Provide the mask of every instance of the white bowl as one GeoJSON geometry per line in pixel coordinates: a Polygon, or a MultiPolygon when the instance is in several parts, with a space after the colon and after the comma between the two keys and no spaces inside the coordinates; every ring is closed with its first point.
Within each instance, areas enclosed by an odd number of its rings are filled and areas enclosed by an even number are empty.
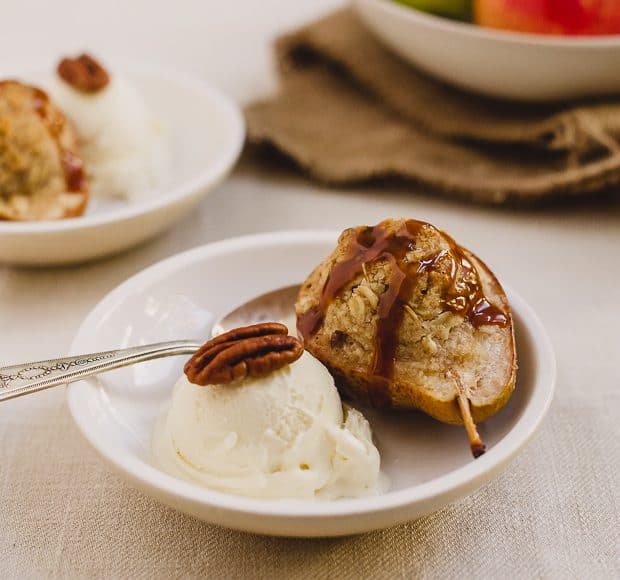
{"type": "MultiPolygon", "coordinates": [[[[517,388],[509,403],[498,415],[479,426],[489,449],[480,459],[472,460],[463,428],[442,424],[418,413],[367,413],[382,457],[382,468],[391,479],[392,487],[385,495],[360,499],[346,499],[330,502],[275,501],[239,497],[203,488],[160,471],[151,463],[151,438],[156,420],[168,401],[173,384],[182,371],[183,358],[164,359],[128,368],[70,385],[67,398],[75,422],[90,443],[114,469],[141,490],[175,508],[213,523],[256,533],[293,536],[333,536],[364,532],[410,520],[466,496],[501,472],[531,438],[546,412],[552,398],[555,376],[554,356],[549,340],[535,314],[516,293],[508,291],[514,313],[520,367],[517,388]]],[[[71,353],[84,353],[175,338],[207,338],[213,321],[243,302],[273,289],[298,283],[332,250],[338,235],[334,232],[306,231],[274,233],[239,238],[211,244],[178,255],[144,270],[111,292],[87,317],[73,342],[71,353]]]]}
{"type": "Polygon", "coordinates": [[[620,56],[620,35],[579,37],[551,36],[500,31],[438,17],[398,4],[391,0],[352,0],[356,11],[370,30],[389,47],[408,61],[438,78],[462,88],[494,97],[527,101],[560,100],[603,95],[620,92],[620,77],[617,73],[620,56]]]}
{"type": "MultiPolygon", "coordinates": [[[[163,231],[188,213],[195,204],[221,181],[233,166],[242,148],[245,132],[242,114],[234,102],[209,84],[177,74],[142,68],[131,68],[122,73],[138,90],[149,108],[164,126],[169,141],[171,162],[170,176],[155,195],[134,201],[109,201],[92,198],[84,216],[64,220],[37,222],[12,222],[0,221],[0,262],[24,265],[50,265],[74,263],[102,257],[131,247],[163,231]]],[[[28,78],[45,78],[45,75],[29,74],[28,78]]]]}

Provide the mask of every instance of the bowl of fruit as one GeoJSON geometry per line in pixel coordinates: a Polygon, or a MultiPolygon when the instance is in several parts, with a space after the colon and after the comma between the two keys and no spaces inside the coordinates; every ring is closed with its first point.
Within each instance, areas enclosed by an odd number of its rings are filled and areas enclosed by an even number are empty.
{"type": "Polygon", "coordinates": [[[620,93],[620,76],[617,72],[620,61],[620,0],[354,0],[355,10],[366,25],[381,41],[403,58],[432,76],[463,89],[497,98],[526,101],[559,101],[620,93]]]}

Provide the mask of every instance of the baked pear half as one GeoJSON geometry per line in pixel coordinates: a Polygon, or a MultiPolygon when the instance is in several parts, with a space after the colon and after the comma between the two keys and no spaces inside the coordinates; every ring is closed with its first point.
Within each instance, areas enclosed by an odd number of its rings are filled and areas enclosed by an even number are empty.
{"type": "Polygon", "coordinates": [[[0,81],[0,220],[11,220],[24,221],[57,219],[82,215],[88,201],[89,189],[78,148],[76,134],[60,109],[54,105],[43,90],[14,81],[0,81]]]}
{"type": "Polygon", "coordinates": [[[515,386],[517,364],[512,316],[507,298],[498,280],[482,261],[431,224],[411,219],[388,219],[373,227],[363,226],[344,230],[333,253],[316,268],[301,286],[296,303],[298,331],[307,349],[330,369],[343,395],[380,407],[417,409],[445,423],[465,425],[474,457],[485,451],[475,424],[495,414],[506,404],[515,386]]]}

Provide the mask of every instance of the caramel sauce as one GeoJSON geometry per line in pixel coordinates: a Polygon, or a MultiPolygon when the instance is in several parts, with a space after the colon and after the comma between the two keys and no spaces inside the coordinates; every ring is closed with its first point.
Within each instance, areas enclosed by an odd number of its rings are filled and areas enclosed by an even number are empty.
{"type": "MultiPolygon", "coordinates": [[[[33,97],[32,104],[34,111],[38,114],[56,145],[59,152],[60,158],[67,187],[67,191],[72,192],[83,192],[87,190],[88,185],[84,168],[81,159],[62,145],[60,138],[66,122],[64,115],[60,112],[53,111],[50,106],[50,99],[46,92],[36,87],[27,87],[32,91],[33,97]]],[[[0,81],[0,91],[6,84],[18,81],[0,81]]]]}
{"type": "Polygon", "coordinates": [[[504,326],[508,323],[507,315],[499,308],[489,302],[485,296],[477,271],[460,246],[446,235],[450,248],[442,250],[432,257],[410,262],[407,254],[415,250],[417,238],[424,228],[432,228],[431,224],[409,219],[394,232],[388,232],[382,224],[363,229],[351,242],[345,259],[334,264],[322,290],[318,305],[309,309],[298,317],[298,332],[306,339],[316,334],[324,320],[328,307],[346,286],[362,273],[366,264],[382,260],[390,262],[390,276],[385,290],[380,296],[377,309],[377,324],[374,355],[368,378],[373,386],[369,393],[372,402],[378,406],[389,404],[389,382],[392,377],[398,340],[398,330],[404,315],[404,306],[409,300],[418,277],[424,273],[438,270],[440,262],[451,259],[450,275],[451,283],[442,297],[446,309],[462,315],[476,328],[486,324],[504,326]]]}
{"type": "Polygon", "coordinates": [[[497,306],[490,303],[484,294],[480,279],[474,266],[468,258],[462,248],[451,238],[444,234],[449,241],[453,258],[453,268],[451,273],[452,283],[450,289],[444,296],[444,302],[447,309],[465,316],[475,328],[485,325],[505,326],[508,321],[506,314],[497,306]],[[462,280],[457,279],[460,269],[462,280]]]}

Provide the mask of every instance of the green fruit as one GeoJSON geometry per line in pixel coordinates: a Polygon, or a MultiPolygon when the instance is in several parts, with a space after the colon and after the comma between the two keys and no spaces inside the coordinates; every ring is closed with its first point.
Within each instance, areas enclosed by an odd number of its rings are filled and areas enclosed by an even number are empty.
{"type": "Polygon", "coordinates": [[[471,0],[395,0],[396,2],[419,10],[451,18],[463,20],[470,20],[471,16],[472,4],[471,0]]]}

